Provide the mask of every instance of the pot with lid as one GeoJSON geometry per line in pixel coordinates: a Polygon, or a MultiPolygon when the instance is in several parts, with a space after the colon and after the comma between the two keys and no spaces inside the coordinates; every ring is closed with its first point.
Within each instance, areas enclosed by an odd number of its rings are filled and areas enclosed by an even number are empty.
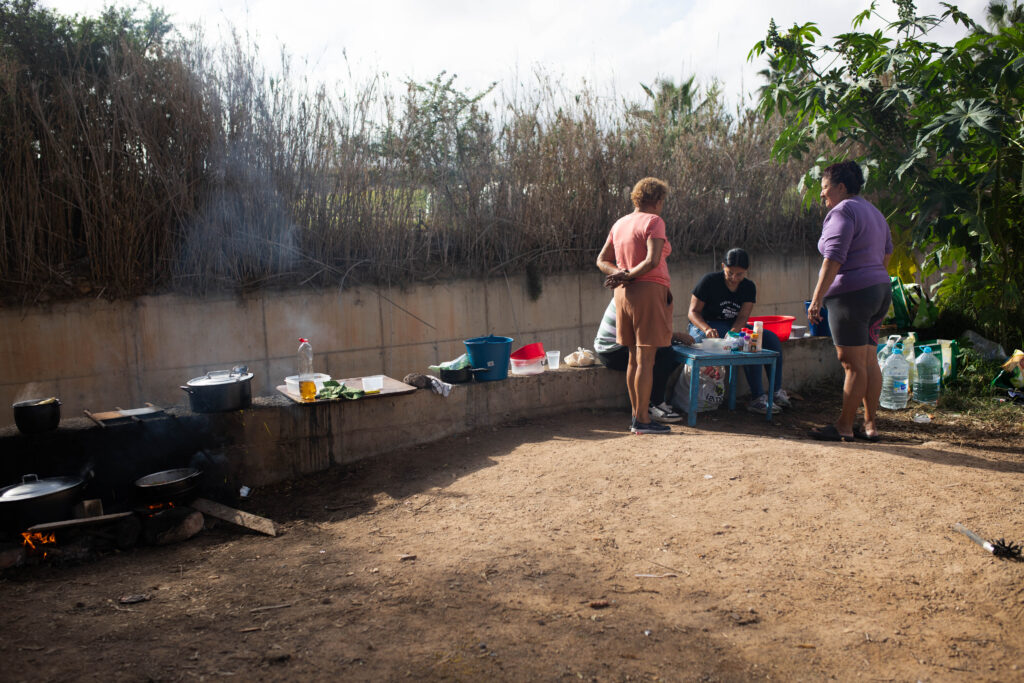
{"type": "Polygon", "coordinates": [[[40,479],[36,474],[25,474],[20,484],[0,488],[0,513],[4,527],[11,531],[23,531],[33,525],[70,519],[73,515],[73,507],[78,501],[85,483],[83,479],[76,477],[57,477],[40,479]]]}
{"type": "Polygon", "coordinates": [[[239,410],[250,407],[252,402],[251,381],[254,375],[244,366],[237,366],[230,370],[209,371],[206,375],[192,379],[180,388],[189,394],[191,411],[199,413],[221,412],[239,410]]]}

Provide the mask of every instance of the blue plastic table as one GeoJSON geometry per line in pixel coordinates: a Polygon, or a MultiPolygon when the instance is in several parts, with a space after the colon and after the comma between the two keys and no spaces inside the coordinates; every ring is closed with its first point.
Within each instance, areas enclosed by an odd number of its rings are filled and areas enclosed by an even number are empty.
{"type": "Polygon", "coordinates": [[[730,410],[735,410],[736,376],[735,368],[739,366],[756,365],[768,365],[769,386],[768,390],[766,419],[771,420],[775,389],[774,382],[776,363],[780,353],[774,351],[764,350],[755,353],[743,352],[712,352],[682,345],[674,345],[673,349],[677,360],[690,367],[691,373],[689,404],[692,408],[688,414],[688,425],[692,427],[696,425],[699,380],[695,381],[702,367],[715,366],[724,366],[728,368],[728,404],[730,410]]]}

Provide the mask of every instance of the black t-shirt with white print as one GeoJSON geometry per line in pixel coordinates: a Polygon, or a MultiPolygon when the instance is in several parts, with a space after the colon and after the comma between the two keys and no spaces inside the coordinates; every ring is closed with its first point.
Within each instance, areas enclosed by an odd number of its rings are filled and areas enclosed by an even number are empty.
{"type": "Polygon", "coordinates": [[[740,284],[735,292],[729,291],[722,270],[706,274],[698,283],[692,293],[705,304],[701,316],[708,322],[720,320],[731,321],[736,318],[743,304],[747,302],[756,302],[756,286],[750,279],[744,279],[740,284]]]}

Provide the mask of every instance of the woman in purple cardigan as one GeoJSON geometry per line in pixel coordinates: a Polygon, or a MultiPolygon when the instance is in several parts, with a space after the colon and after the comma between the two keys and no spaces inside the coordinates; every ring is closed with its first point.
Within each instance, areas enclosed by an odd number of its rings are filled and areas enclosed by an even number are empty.
{"type": "Polygon", "coordinates": [[[829,166],[823,171],[821,198],[828,210],[818,244],[823,261],[808,311],[808,320],[817,323],[823,306],[828,308],[829,324],[839,360],[845,372],[842,410],[836,422],[810,431],[810,437],[820,440],[849,441],[859,438],[876,441],[880,438],[875,423],[883,377],[876,359],[876,350],[881,323],[888,311],[891,299],[888,265],[893,249],[889,226],[879,210],[859,195],[864,183],[863,173],[855,161],[846,161],[829,166]],[[864,426],[855,427],[854,423],[859,405],[864,407],[864,426]]]}

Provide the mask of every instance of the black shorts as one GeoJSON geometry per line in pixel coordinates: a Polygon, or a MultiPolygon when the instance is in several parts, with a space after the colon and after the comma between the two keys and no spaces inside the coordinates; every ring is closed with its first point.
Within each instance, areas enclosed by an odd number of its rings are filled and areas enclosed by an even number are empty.
{"type": "Polygon", "coordinates": [[[881,324],[888,312],[891,301],[891,283],[881,283],[861,289],[825,298],[823,303],[828,310],[828,322],[835,346],[851,347],[870,345],[877,345],[881,324]]]}

